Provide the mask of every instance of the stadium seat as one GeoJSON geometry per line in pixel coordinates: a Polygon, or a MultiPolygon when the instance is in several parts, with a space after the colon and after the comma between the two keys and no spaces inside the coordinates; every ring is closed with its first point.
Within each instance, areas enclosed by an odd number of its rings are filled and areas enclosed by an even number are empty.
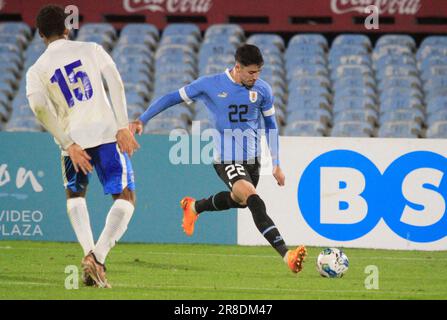
{"type": "Polygon", "coordinates": [[[407,35],[397,35],[390,34],[382,36],[377,40],[376,47],[380,47],[388,45],[393,45],[406,46],[410,48],[411,50],[415,50],[416,46],[416,42],[415,41],[411,36],[407,35]]]}
{"type": "Polygon", "coordinates": [[[319,121],[295,121],[297,122],[290,123],[284,127],[283,134],[286,136],[301,136],[318,137],[325,136],[327,132],[327,128],[319,121]]]}
{"type": "Polygon", "coordinates": [[[423,112],[418,109],[395,109],[397,110],[382,111],[380,118],[380,124],[395,122],[414,122],[423,125],[425,117],[423,112]]]}
{"type": "Polygon", "coordinates": [[[282,37],[276,34],[254,34],[248,38],[246,42],[250,44],[253,44],[259,46],[267,45],[271,44],[275,46],[282,51],[284,51],[285,47],[284,41],[282,37]]]}
{"type": "Polygon", "coordinates": [[[338,122],[334,123],[334,127],[333,127],[331,132],[331,136],[336,137],[370,137],[374,135],[374,128],[371,124],[367,122],[349,121],[338,122]]]}
{"type": "Polygon", "coordinates": [[[359,109],[361,110],[353,109],[348,109],[346,110],[342,110],[334,114],[334,118],[333,123],[351,122],[368,123],[373,127],[378,123],[378,116],[377,112],[371,109],[359,109]]]}
{"type": "Polygon", "coordinates": [[[305,45],[320,45],[323,49],[327,49],[328,47],[328,42],[326,38],[321,34],[299,34],[292,37],[289,42],[289,48],[290,46],[305,45]]]}
{"type": "Polygon", "coordinates": [[[337,36],[332,44],[332,48],[340,46],[349,45],[358,46],[362,46],[368,49],[369,51],[371,48],[371,42],[369,38],[367,36],[359,34],[343,34],[338,36],[337,36]]]}
{"type": "Polygon", "coordinates": [[[378,136],[384,138],[417,138],[422,137],[421,127],[419,123],[408,121],[394,121],[392,122],[387,122],[382,124],[378,132],[378,136]]]}
{"type": "Polygon", "coordinates": [[[447,122],[447,108],[445,109],[439,110],[436,112],[430,113],[427,118],[427,126],[429,127],[435,123],[438,122],[447,122]]]}
{"type": "Polygon", "coordinates": [[[132,24],[127,24],[121,31],[121,37],[126,36],[132,36],[139,35],[137,36],[146,35],[151,35],[153,38],[158,40],[159,36],[159,32],[157,28],[153,25],[145,23],[130,23],[132,24]]]}
{"type": "Polygon", "coordinates": [[[447,137],[447,121],[439,121],[434,123],[428,128],[428,129],[426,134],[427,138],[441,138],[446,139],[447,137]]]}
{"type": "Polygon", "coordinates": [[[299,109],[290,111],[285,122],[289,123],[293,123],[299,121],[311,121],[320,122],[326,126],[330,125],[332,116],[330,112],[325,109],[318,108],[320,109],[299,109]]]}
{"type": "Polygon", "coordinates": [[[7,22],[5,23],[0,23],[0,34],[12,34],[10,35],[21,34],[25,36],[25,37],[29,39],[32,35],[30,27],[25,23],[21,22],[7,22]]]}

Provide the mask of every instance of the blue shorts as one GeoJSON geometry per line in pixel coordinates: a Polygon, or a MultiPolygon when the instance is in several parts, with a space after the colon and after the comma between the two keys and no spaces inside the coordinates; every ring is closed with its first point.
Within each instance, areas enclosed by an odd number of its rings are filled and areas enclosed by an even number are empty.
{"type": "MultiPolygon", "coordinates": [[[[132,166],[128,155],[119,151],[117,144],[113,142],[84,150],[92,157],[90,161],[96,171],[103,188],[105,194],[120,194],[126,187],[131,191],[135,191],[134,176],[132,166]]],[[[62,156],[62,174],[64,181],[64,187],[76,193],[83,191],[87,186],[89,182],[90,172],[86,176],[82,171],[76,172],[69,156],[62,156]]]]}

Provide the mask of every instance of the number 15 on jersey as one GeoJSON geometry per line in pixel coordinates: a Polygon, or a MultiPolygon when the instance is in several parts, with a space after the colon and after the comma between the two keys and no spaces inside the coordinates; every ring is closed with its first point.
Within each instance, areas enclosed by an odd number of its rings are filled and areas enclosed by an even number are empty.
{"type": "Polygon", "coordinates": [[[67,103],[70,108],[74,106],[75,102],[74,97],[79,101],[84,101],[88,100],[92,97],[93,93],[93,89],[91,85],[90,79],[86,73],[82,71],[75,71],[75,69],[82,66],[82,62],[78,60],[65,66],[64,67],[66,73],[70,84],[78,84],[80,79],[83,89],[78,87],[71,90],[61,69],[57,69],[51,79],[50,79],[52,83],[57,83],[64,96],[67,103]]]}

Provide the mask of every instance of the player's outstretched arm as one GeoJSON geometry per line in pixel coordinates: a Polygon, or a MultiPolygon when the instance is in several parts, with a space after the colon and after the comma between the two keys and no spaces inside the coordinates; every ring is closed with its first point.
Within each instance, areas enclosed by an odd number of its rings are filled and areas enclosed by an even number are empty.
{"type": "Polygon", "coordinates": [[[274,113],[268,116],[264,115],[265,126],[266,130],[266,134],[267,140],[272,158],[273,166],[273,175],[277,181],[279,186],[285,186],[285,176],[280,167],[279,156],[279,131],[274,113]]]}
{"type": "Polygon", "coordinates": [[[155,100],[141,116],[136,120],[130,123],[130,129],[132,133],[136,133],[140,135],[142,134],[144,125],[151,119],[163,111],[179,103],[184,102],[180,95],[179,91],[174,91],[159,98],[155,100]]]}

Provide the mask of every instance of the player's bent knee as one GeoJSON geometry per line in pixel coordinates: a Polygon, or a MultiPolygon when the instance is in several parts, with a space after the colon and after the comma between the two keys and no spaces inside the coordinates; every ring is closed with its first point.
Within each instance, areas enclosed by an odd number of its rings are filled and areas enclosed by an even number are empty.
{"type": "Polygon", "coordinates": [[[125,188],[121,194],[117,194],[112,196],[114,200],[119,200],[117,199],[125,200],[129,202],[135,207],[136,203],[136,197],[135,192],[130,190],[127,188],[125,188]]]}
{"type": "Polygon", "coordinates": [[[69,189],[66,189],[66,197],[68,201],[68,199],[79,198],[85,198],[87,189],[82,190],[84,191],[78,192],[74,192],[69,189]]]}

